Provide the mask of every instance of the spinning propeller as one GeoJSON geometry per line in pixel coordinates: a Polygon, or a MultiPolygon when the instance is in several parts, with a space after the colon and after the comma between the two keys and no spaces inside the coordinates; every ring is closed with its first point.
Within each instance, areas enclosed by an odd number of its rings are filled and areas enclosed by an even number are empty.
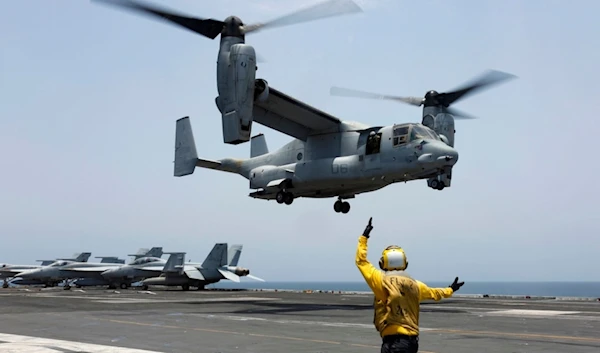
{"type": "Polygon", "coordinates": [[[514,75],[498,71],[490,70],[478,78],[460,88],[450,92],[440,93],[434,90],[428,91],[423,98],[415,97],[408,97],[384,95],[346,88],[334,87],[330,88],[330,94],[336,96],[354,97],[358,98],[377,99],[391,100],[406,103],[411,105],[428,107],[430,106],[443,107],[448,114],[451,114],[460,119],[474,119],[474,117],[449,107],[454,103],[467,96],[485,88],[489,88],[490,86],[515,77],[514,75]]]}
{"type": "Polygon", "coordinates": [[[176,13],[171,10],[153,5],[142,4],[127,0],[92,0],[95,1],[115,5],[152,16],[159,17],[199,34],[214,40],[220,34],[228,36],[234,36],[243,38],[245,34],[265,29],[290,25],[340,15],[352,13],[362,12],[362,10],[353,0],[328,0],[299,10],[289,14],[264,23],[260,23],[245,25],[237,16],[231,16],[223,21],[212,19],[206,19],[191,17],[181,14],[176,13]]]}

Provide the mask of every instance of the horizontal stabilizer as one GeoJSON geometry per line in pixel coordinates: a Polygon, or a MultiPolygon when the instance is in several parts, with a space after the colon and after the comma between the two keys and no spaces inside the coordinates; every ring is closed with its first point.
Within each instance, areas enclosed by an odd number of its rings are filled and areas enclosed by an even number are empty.
{"type": "Polygon", "coordinates": [[[251,138],[250,155],[251,158],[257,157],[265,154],[269,153],[268,147],[266,143],[265,135],[261,133],[251,138]]]}
{"type": "Polygon", "coordinates": [[[253,275],[247,274],[249,275],[244,276],[250,278],[254,280],[256,280],[262,282],[266,282],[265,280],[260,278],[253,275]]]}
{"type": "Polygon", "coordinates": [[[240,277],[237,275],[233,273],[226,270],[218,269],[218,270],[225,278],[234,282],[240,282],[240,277]]]}
{"type": "Polygon", "coordinates": [[[213,169],[218,170],[222,169],[222,165],[220,162],[216,161],[201,159],[197,159],[196,162],[195,166],[197,166],[203,168],[213,169]]]}
{"type": "Polygon", "coordinates": [[[205,279],[201,273],[196,267],[189,265],[184,267],[184,273],[191,279],[199,280],[203,280],[205,279]]]}

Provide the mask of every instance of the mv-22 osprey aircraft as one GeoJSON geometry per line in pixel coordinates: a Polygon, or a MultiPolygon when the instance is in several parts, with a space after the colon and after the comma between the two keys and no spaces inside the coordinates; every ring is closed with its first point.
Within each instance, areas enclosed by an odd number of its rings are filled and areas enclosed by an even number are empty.
{"type": "Polygon", "coordinates": [[[515,76],[496,71],[491,71],[473,83],[451,92],[441,93],[432,90],[426,93],[424,98],[385,96],[338,88],[332,89],[332,94],[369,98],[390,99],[423,107],[422,123],[405,123],[382,126],[372,126],[357,122],[345,121],[312,107],[269,86],[265,79],[256,78],[256,55],[253,47],[245,43],[245,34],[261,29],[289,24],[346,13],[359,12],[360,8],[353,1],[335,0],[324,2],[264,24],[245,25],[238,17],[230,16],[224,22],[211,19],[199,19],[176,14],[169,10],[128,2],[127,7],[163,18],[212,39],[221,35],[217,66],[217,84],[219,96],[215,99],[222,116],[224,143],[239,144],[251,140],[250,159],[225,158],[220,160],[198,159],[189,117],[178,119],[176,125],[174,176],[184,176],[192,174],[197,166],[238,174],[249,180],[250,188],[257,190],[248,195],[254,198],[267,199],[290,205],[295,198],[326,198],[337,197],[334,207],[335,212],[348,213],[351,205],[345,200],[354,198],[357,194],[375,191],[394,183],[427,178],[428,187],[438,190],[451,186],[452,169],[458,159],[458,153],[454,147],[454,118],[471,118],[452,109],[450,105],[469,93],[515,76]],[[269,152],[264,135],[260,134],[250,138],[253,121],[296,138],[276,151],[269,152]]]}

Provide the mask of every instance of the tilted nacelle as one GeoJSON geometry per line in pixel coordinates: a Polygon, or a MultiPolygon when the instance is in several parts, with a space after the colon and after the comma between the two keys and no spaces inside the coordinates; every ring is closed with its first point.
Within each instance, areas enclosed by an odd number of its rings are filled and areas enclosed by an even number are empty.
{"type": "Polygon", "coordinates": [[[233,44],[228,52],[221,55],[218,62],[219,70],[218,81],[219,95],[216,99],[217,106],[222,115],[223,138],[225,143],[236,145],[250,140],[252,130],[253,114],[253,105],[255,100],[266,100],[268,96],[268,86],[265,80],[256,80],[256,57],[254,48],[246,44],[233,44]]]}
{"type": "Polygon", "coordinates": [[[436,132],[445,143],[454,148],[454,136],[455,130],[454,119],[451,114],[440,113],[436,114],[434,112],[424,114],[422,121],[422,124],[430,128],[436,132]]]}

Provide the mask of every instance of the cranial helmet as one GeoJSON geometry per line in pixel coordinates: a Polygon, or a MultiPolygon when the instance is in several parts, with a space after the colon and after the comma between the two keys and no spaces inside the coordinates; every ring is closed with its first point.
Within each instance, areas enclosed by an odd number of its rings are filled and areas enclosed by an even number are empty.
{"type": "Polygon", "coordinates": [[[387,247],[383,250],[382,255],[379,261],[379,265],[381,269],[387,271],[400,270],[404,270],[408,267],[408,262],[404,251],[400,246],[392,245],[387,247]]]}

